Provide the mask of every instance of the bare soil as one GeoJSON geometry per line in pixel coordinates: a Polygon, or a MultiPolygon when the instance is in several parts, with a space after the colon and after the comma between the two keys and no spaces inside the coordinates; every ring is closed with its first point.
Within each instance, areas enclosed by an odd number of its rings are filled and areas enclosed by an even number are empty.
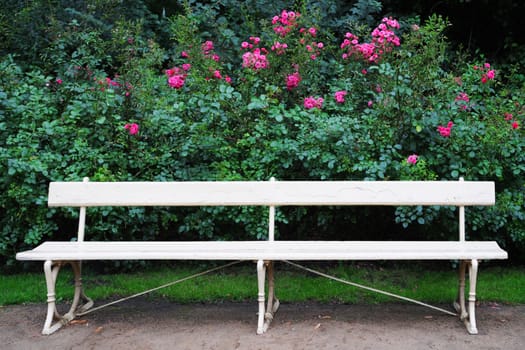
{"type": "Polygon", "coordinates": [[[179,304],[156,299],[138,298],[97,311],[77,320],[50,336],[45,336],[40,333],[46,313],[46,306],[42,304],[0,307],[0,349],[13,349],[230,349],[404,349],[493,349],[520,350],[525,349],[525,306],[507,306],[495,304],[480,304],[477,310],[478,335],[469,335],[459,319],[416,305],[406,304],[353,305],[308,303],[292,304],[282,304],[268,332],[263,335],[256,335],[257,303],[179,304]]]}

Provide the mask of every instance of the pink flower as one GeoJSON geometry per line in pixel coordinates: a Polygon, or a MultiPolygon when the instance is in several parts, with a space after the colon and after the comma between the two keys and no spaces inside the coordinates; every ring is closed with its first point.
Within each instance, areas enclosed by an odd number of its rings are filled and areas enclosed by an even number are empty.
{"type": "Polygon", "coordinates": [[[186,71],[190,70],[191,66],[191,64],[187,63],[186,63],[182,65],[182,69],[185,71],[186,71]]]}
{"type": "Polygon", "coordinates": [[[135,135],[139,132],[139,128],[138,124],[134,123],[129,124],[129,123],[124,126],[124,127],[127,131],[128,130],[130,135],[135,135]]]}
{"type": "Polygon", "coordinates": [[[373,101],[371,100],[370,99],[367,103],[367,105],[369,108],[373,106],[373,101]]]}
{"type": "Polygon", "coordinates": [[[300,74],[297,72],[296,71],[295,73],[288,75],[286,79],[286,85],[288,90],[292,90],[294,88],[298,86],[302,79],[301,78],[300,74]]]}
{"type": "Polygon", "coordinates": [[[175,68],[167,69],[165,72],[168,77],[174,76],[175,75],[179,73],[180,71],[181,70],[177,67],[173,67],[175,68]]]}
{"type": "Polygon", "coordinates": [[[219,70],[215,70],[213,73],[213,77],[217,79],[222,79],[222,76],[219,70]]]}
{"type": "Polygon", "coordinates": [[[413,154],[409,156],[408,155],[407,161],[406,159],[407,163],[414,165],[416,164],[418,159],[418,155],[414,154],[413,154]]]}
{"type": "Polygon", "coordinates": [[[400,38],[394,33],[393,29],[399,29],[399,24],[395,19],[389,18],[383,18],[382,23],[372,31],[372,42],[359,43],[358,37],[351,33],[346,33],[344,40],[340,47],[345,50],[344,59],[348,58],[352,56],[370,63],[378,62],[383,54],[392,51],[394,47],[400,45],[400,38]]]}
{"type": "Polygon", "coordinates": [[[493,70],[489,70],[487,73],[487,77],[489,80],[493,80],[495,77],[495,71],[493,70]]]}
{"type": "Polygon", "coordinates": [[[62,85],[63,80],[59,78],[57,78],[56,81],[56,83],[60,85],[61,83],[62,85]]]}
{"type": "Polygon", "coordinates": [[[450,137],[452,126],[453,128],[453,122],[449,121],[447,124],[447,127],[444,127],[440,125],[437,129],[441,136],[446,137],[450,137]]]}
{"type": "Polygon", "coordinates": [[[279,16],[274,16],[272,20],[272,24],[276,26],[272,28],[274,29],[275,33],[283,37],[285,37],[296,25],[296,20],[301,14],[290,11],[283,10],[279,16]]]}
{"type": "Polygon", "coordinates": [[[308,31],[310,34],[311,35],[315,37],[317,32],[316,28],[312,27],[308,29],[308,31]]]}
{"type": "Polygon", "coordinates": [[[265,56],[266,49],[262,48],[263,49],[256,48],[251,52],[245,52],[242,56],[243,61],[242,66],[245,68],[250,68],[254,70],[267,69],[269,65],[266,55],[265,56]]]}
{"type": "Polygon", "coordinates": [[[109,86],[113,86],[117,87],[121,85],[117,82],[118,81],[113,80],[108,77],[106,77],[106,84],[109,86]]]}
{"type": "Polygon", "coordinates": [[[173,88],[178,89],[182,88],[184,86],[185,80],[185,76],[183,75],[173,75],[168,78],[168,85],[173,88]]]}
{"type": "Polygon", "coordinates": [[[211,52],[210,51],[214,50],[214,45],[212,41],[205,41],[207,42],[203,43],[201,48],[205,55],[207,55],[211,52]]]}
{"type": "Polygon", "coordinates": [[[347,91],[342,90],[340,91],[335,92],[335,98],[336,102],[341,104],[345,102],[345,96],[347,95],[347,91]]]}
{"type": "Polygon", "coordinates": [[[461,109],[466,110],[468,109],[468,102],[470,101],[469,97],[466,93],[462,92],[461,92],[456,96],[455,101],[460,103],[461,109]]]}
{"type": "Polygon", "coordinates": [[[317,99],[311,96],[310,97],[306,97],[304,100],[304,107],[307,109],[311,109],[316,108],[321,109],[324,101],[324,99],[320,97],[318,98],[317,99]]]}
{"type": "Polygon", "coordinates": [[[512,124],[512,128],[514,129],[518,129],[519,127],[519,123],[516,121],[515,120],[512,124]]]}
{"type": "Polygon", "coordinates": [[[469,96],[464,92],[460,92],[455,99],[455,101],[462,101],[469,102],[469,96]]]}
{"type": "Polygon", "coordinates": [[[189,56],[189,55],[186,51],[182,51],[181,53],[181,57],[186,58],[190,57],[189,56]]]}
{"type": "Polygon", "coordinates": [[[504,113],[505,120],[508,121],[512,120],[513,118],[513,114],[509,113],[504,113]]]}

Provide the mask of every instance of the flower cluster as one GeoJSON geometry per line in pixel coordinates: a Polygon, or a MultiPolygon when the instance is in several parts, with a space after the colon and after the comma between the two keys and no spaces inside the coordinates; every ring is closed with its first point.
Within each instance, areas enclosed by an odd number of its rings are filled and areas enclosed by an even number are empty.
{"type": "MultiPolygon", "coordinates": [[[[224,79],[227,83],[231,83],[231,79],[228,75],[224,76],[219,69],[214,67],[218,64],[214,63],[220,61],[220,57],[213,52],[214,48],[214,43],[211,41],[207,41],[201,44],[201,51],[204,58],[215,61],[208,66],[208,70],[210,75],[206,77],[206,80],[215,79],[219,80],[224,79]]],[[[184,85],[189,72],[192,67],[191,63],[186,62],[181,65],[181,67],[174,67],[165,71],[168,78],[167,81],[169,86],[176,89],[181,89],[184,85]]],[[[187,59],[191,58],[187,51],[181,51],[181,58],[187,59]]]]}
{"type": "Polygon", "coordinates": [[[518,129],[519,127],[519,122],[515,120],[513,120],[514,117],[512,113],[504,113],[505,121],[507,121],[511,122],[511,127],[514,129],[518,129]]]}
{"type": "Polygon", "coordinates": [[[302,79],[299,73],[300,72],[295,72],[295,73],[288,75],[286,79],[286,85],[288,90],[292,90],[294,88],[298,86],[302,79]]]}
{"type": "Polygon", "coordinates": [[[220,60],[220,58],[217,54],[213,53],[214,47],[214,43],[211,41],[205,41],[201,46],[202,51],[205,57],[210,58],[217,62],[221,61],[220,60]]]}
{"type": "Polygon", "coordinates": [[[484,63],[483,67],[475,66],[473,68],[482,72],[481,81],[484,84],[488,82],[490,80],[494,80],[495,76],[495,71],[491,69],[491,67],[490,63],[484,63]]]}
{"type": "Polygon", "coordinates": [[[324,47],[324,42],[310,41],[310,37],[315,38],[317,34],[317,28],[313,27],[308,28],[310,29],[302,28],[298,31],[304,36],[298,41],[303,45],[304,45],[312,60],[315,60],[319,56],[320,52],[324,47]]]}
{"type": "Polygon", "coordinates": [[[275,52],[276,52],[277,55],[282,55],[288,47],[289,46],[285,43],[281,43],[277,41],[271,46],[271,50],[275,52]]]}
{"type": "Polygon", "coordinates": [[[280,15],[273,17],[272,21],[272,25],[276,25],[273,28],[275,33],[276,33],[282,37],[284,37],[293,30],[293,28],[297,25],[296,21],[300,16],[300,14],[293,11],[289,11],[283,10],[280,15]]]}
{"type": "Polygon", "coordinates": [[[347,91],[342,90],[340,91],[335,92],[334,97],[336,101],[336,102],[341,104],[345,102],[345,96],[347,95],[347,91]]]}
{"type": "Polygon", "coordinates": [[[317,98],[310,96],[311,97],[306,97],[304,100],[304,107],[307,109],[311,109],[316,108],[321,109],[324,101],[325,100],[321,97],[317,98]]]}
{"type": "Polygon", "coordinates": [[[136,135],[139,131],[139,125],[135,123],[127,123],[129,124],[125,124],[124,129],[128,130],[129,134],[132,135],[136,135]]]}
{"type": "Polygon", "coordinates": [[[453,122],[451,121],[449,121],[446,127],[444,127],[440,125],[437,129],[441,136],[446,137],[450,137],[451,131],[453,126],[453,122]]]}
{"type": "Polygon", "coordinates": [[[249,68],[256,71],[269,68],[269,64],[267,59],[267,55],[268,51],[265,47],[261,48],[257,47],[260,42],[260,38],[256,37],[249,37],[251,43],[247,42],[243,42],[241,45],[242,48],[246,50],[252,50],[245,52],[242,56],[242,61],[243,59],[242,68],[249,68]]]}
{"type": "Polygon", "coordinates": [[[460,108],[464,110],[468,109],[468,104],[470,100],[469,96],[464,92],[461,92],[456,96],[455,101],[462,107],[460,108]]]}
{"type": "Polygon", "coordinates": [[[182,69],[178,67],[174,67],[165,71],[168,78],[168,85],[173,88],[178,89],[182,88],[184,86],[186,77],[187,77],[187,73],[186,73],[191,67],[191,65],[187,64],[188,65],[184,64],[182,69]]]}
{"type": "Polygon", "coordinates": [[[116,75],[114,79],[107,77],[103,79],[99,79],[95,78],[94,79],[99,86],[101,91],[105,91],[106,88],[116,88],[120,87],[119,81],[115,80],[119,77],[117,76],[116,75]]]}
{"type": "Polygon", "coordinates": [[[345,33],[345,38],[340,47],[346,51],[342,54],[343,59],[347,59],[354,55],[357,55],[368,62],[378,62],[382,55],[393,50],[393,46],[400,46],[400,38],[394,33],[394,29],[399,29],[399,24],[396,19],[388,18],[383,18],[382,23],[372,31],[372,42],[368,43],[359,43],[359,38],[355,35],[349,32],[345,33]]]}

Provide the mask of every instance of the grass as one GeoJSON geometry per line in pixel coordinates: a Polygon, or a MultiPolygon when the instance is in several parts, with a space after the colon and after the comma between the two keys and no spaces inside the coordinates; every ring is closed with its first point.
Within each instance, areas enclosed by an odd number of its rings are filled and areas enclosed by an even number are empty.
{"type": "MultiPolygon", "coordinates": [[[[381,267],[377,265],[354,264],[333,265],[307,265],[343,279],[430,303],[449,303],[455,299],[457,291],[457,273],[450,268],[437,268],[423,264],[381,267]]],[[[150,293],[151,298],[162,298],[182,303],[256,300],[257,296],[257,283],[255,264],[243,263],[236,266],[193,279],[150,293]]],[[[316,301],[327,303],[379,303],[396,301],[397,299],[363,290],[305,272],[282,263],[277,263],[275,280],[277,295],[282,302],[293,302],[316,301]]],[[[98,274],[85,269],[83,278],[86,294],[95,300],[111,300],[135,294],[205,270],[210,267],[191,265],[184,265],[170,268],[165,266],[154,270],[146,269],[131,273],[107,274],[98,274]]],[[[521,267],[489,267],[485,268],[481,265],[478,277],[477,298],[482,302],[494,302],[510,304],[525,304],[525,269],[521,267]]],[[[0,276],[0,305],[32,303],[44,303],[46,298],[46,289],[43,273],[25,273],[0,276]]],[[[70,301],[73,293],[73,278],[70,268],[64,267],[57,277],[57,301],[62,302],[70,301]]]]}

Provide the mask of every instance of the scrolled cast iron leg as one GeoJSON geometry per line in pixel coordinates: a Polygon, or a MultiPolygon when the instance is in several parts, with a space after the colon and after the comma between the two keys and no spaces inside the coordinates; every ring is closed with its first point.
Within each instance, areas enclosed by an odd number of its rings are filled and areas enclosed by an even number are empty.
{"type": "Polygon", "coordinates": [[[259,306],[258,319],[257,334],[263,334],[264,332],[265,305],[265,288],[266,268],[265,264],[263,260],[258,260],[257,263],[258,288],[258,302],[259,306]]]}
{"type": "Polygon", "coordinates": [[[81,275],[81,262],[75,261],[64,262],[60,261],[56,262],[48,260],[44,264],[44,271],[46,280],[48,309],[46,318],[42,332],[45,335],[50,335],[75,318],[77,314],[77,311],[84,312],[93,306],[93,301],[85,295],[82,288],[81,275]],[[72,267],[75,277],[75,287],[74,296],[71,307],[67,313],[63,315],[60,315],[56,307],[56,280],[60,269],[65,263],[69,263],[72,267]],[[85,300],[86,304],[79,305],[81,299],[85,300]]]}
{"type": "Polygon", "coordinates": [[[466,261],[461,261],[460,264],[458,273],[459,277],[459,281],[458,294],[457,300],[454,304],[454,308],[459,314],[460,320],[464,320],[469,316],[466,309],[465,298],[465,282],[466,268],[469,262],[466,261]]]}
{"type": "Polygon", "coordinates": [[[80,315],[90,309],[94,304],[93,300],[86,296],[84,292],[82,281],[81,267],[82,263],[81,261],[70,261],[70,263],[74,272],[75,278],[75,290],[74,299],[69,313],[74,312],[76,316],[80,315]],[[80,305],[80,301],[84,301],[84,303],[80,305]]]}
{"type": "Polygon", "coordinates": [[[267,269],[268,283],[268,301],[266,309],[264,326],[263,327],[263,332],[266,332],[274,318],[274,314],[277,312],[279,305],[279,300],[275,296],[274,273],[274,265],[272,261],[268,261],[266,265],[267,269]]]}

